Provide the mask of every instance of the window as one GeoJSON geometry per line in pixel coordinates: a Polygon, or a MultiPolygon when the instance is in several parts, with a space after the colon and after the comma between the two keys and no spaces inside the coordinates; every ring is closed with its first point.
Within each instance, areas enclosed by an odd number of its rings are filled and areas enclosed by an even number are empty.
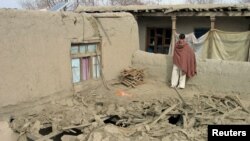
{"type": "Polygon", "coordinates": [[[147,52],[160,53],[164,54],[168,53],[171,40],[171,33],[172,33],[170,28],[148,28],[147,31],[147,37],[146,50],[147,52]]]}
{"type": "Polygon", "coordinates": [[[195,37],[198,39],[199,38],[210,30],[210,28],[195,28],[194,31],[195,37]]]}
{"type": "Polygon", "coordinates": [[[73,83],[76,83],[84,81],[91,79],[98,79],[100,76],[100,53],[101,55],[100,50],[98,44],[73,44],[71,47],[71,56],[72,60],[71,61],[72,69],[72,73],[73,83]]]}

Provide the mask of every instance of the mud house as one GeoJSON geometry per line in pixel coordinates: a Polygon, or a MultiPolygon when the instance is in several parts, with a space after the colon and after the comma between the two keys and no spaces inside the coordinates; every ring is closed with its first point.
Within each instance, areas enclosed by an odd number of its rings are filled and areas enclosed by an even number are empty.
{"type": "MultiPolygon", "coordinates": [[[[0,20],[0,45],[1,49],[0,56],[0,64],[1,68],[0,75],[0,107],[3,107],[29,101],[40,101],[44,98],[52,96],[63,96],[72,94],[77,91],[92,88],[91,85],[93,81],[104,79],[108,81],[117,78],[121,70],[131,65],[144,68],[147,67],[148,77],[150,79],[165,82],[169,81],[172,68],[171,51],[170,47],[175,41],[176,33],[193,33],[198,47],[200,42],[207,47],[211,45],[211,41],[205,40],[200,41],[200,37],[207,37],[211,38],[223,31],[228,32],[239,32],[239,34],[230,36],[229,38],[240,37],[235,39],[233,44],[240,48],[240,52],[236,51],[231,53],[233,57],[213,54],[207,55],[210,50],[205,48],[205,57],[205,61],[201,59],[198,65],[198,76],[187,83],[205,89],[209,89],[213,88],[216,91],[230,91],[250,93],[250,76],[248,75],[250,70],[249,57],[249,43],[250,35],[249,31],[250,19],[250,5],[194,5],[192,6],[182,5],[177,6],[138,6],[116,7],[79,7],[76,12],[54,12],[24,11],[0,9],[0,18],[5,20],[0,20]],[[243,39],[243,42],[237,42],[238,39],[243,39]]],[[[219,41],[220,45],[224,45],[223,41],[229,40],[224,38],[219,41]]],[[[219,42],[213,42],[215,48],[219,42]]],[[[220,50],[214,53],[221,54],[220,50]]]]}
{"type": "Polygon", "coordinates": [[[144,51],[165,54],[169,53],[171,44],[171,37],[176,33],[186,33],[184,34],[193,33],[197,39],[212,29],[217,29],[222,31],[235,32],[242,32],[250,30],[250,21],[249,4],[243,5],[214,5],[204,4],[202,5],[189,5],[147,6],[106,7],[78,7],[77,11],[80,12],[92,13],[115,12],[127,12],[132,13],[135,17],[138,23],[139,31],[140,49],[144,51]]]}
{"type": "Polygon", "coordinates": [[[128,13],[121,13],[99,14],[92,16],[88,14],[79,14],[75,13],[28,11],[0,9],[0,17],[5,20],[0,20],[0,33],[1,39],[0,44],[1,48],[0,59],[0,64],[1,68],[0,75],[0,107],[17,104],[23,102],[41,100],[46,97],[56,95],[60,97],[73,94],[74,91],[80,91],[86,87],[89,88],[92,82],[101,79],[101,73],[105,73],[105,79],[110,80],[116,78],[122,69],[131,65],[132,54],[139,49],[138,31],[136,22],[132,15],[128,13]]]}
{"type": "Polygon", "coordinates": [[[172,56],[171,56],[173,49],[170,47],[175,44],[176,38],[179,33],[185,33],[188,38],[186,39],[194,49],[196,53],[198,62],[198,76],[193,79],[188,81],[189,85],[194,85],[203,89],[232,92],[240,92],[238,91],[249,93],[250,91],[248,87],[250,78],[246,77],[248,73],[250,65],[249,66],[250,28],[250,4],[238,5],[209,5],[184,5],[152,6],[100,7],[79,7],[75,12],[93,14],[111,12],[113,13],[126,12],[133,14],[137,22],[139,31],[139,37],[140,51],[136,52],[132,60],[133,65],[140,67],[144,67],[147,66],[150,79],[159,80],[157,81],[169,82],[171,76],[172,66],[172,56]]]}

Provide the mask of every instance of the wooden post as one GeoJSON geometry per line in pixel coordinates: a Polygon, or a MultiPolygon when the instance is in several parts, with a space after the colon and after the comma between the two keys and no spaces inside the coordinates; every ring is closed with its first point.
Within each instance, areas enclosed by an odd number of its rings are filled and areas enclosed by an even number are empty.
{"type": "Polygon", "coordinates": [[[215,29],[215,16],[211,16],[210,18],[211,24],[211,30],[215,29]]]}
{"type": "Polygon", "coordinates": [[[171,17],[172,21],[172,43],[171,41],[172,51],[171,53],[173,56],[174,52],[175,44],[175,40],[176,26],[176,16],[173,16],[171,17]]]}

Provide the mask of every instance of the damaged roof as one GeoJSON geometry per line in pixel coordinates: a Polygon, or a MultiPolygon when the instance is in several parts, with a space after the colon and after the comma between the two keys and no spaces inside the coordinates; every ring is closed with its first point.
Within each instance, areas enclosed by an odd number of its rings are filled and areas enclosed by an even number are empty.
{"type": "Polygon", "coordinates": [[[97,6],[93,7],[87,6],[79,6],[76,10],[76,12],[96,13],[113,12],[128,12],[136,14],[141,13],[153,13],[160,12],[165,14],[169,13],[178,12],[219,12],[230,11],[241,12],[245,12],[249,13],[250,9],[250,4],[191,4],[186,4],[184,5],[141,5],[121,6],[97,6]]]}

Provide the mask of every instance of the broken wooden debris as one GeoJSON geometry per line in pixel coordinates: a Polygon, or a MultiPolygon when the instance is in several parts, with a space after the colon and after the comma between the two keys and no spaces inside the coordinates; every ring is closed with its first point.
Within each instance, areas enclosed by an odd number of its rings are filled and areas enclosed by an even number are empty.
{"type": "Polygon", "coordinates": [[[187,107],[185,106],[189,106],[188,105],[184,100],[183,98],[180,94],[176,88],[174,88],[176,92],[182,103],[182,106],[187,107]]]}
{"type": "Polygon", "coordinates": [[[164,117],[165,117],[165,115],[171,111],[179,105],[177,104],[174,105],[164,111],[156,120],[152,122],[151,126],[153,126],[160,120],[164,117]]]}
{"type": "Polygon", "coordinates": [[[239,97],[236,95],[234,99],[232,96],[226,96],[226,98],[228,98],[232,100],[237,103],[241,108],[242,106],[242,108],[245,112],[250,113],[248,109],[243,105],[239,97]]]}
{"type": "Polygon", "coordinates": [[[132,87],[134,88],[138,85],[142,84],[144,80],[144,71],[143,69],[139,69],[132,68],[128,69],[124,69],[120,74],[120,79],[121,83],[128,87],[132,87]]]}
{"type": "MultiPolygon", "coordinates": [[[[115,102],[109,107],[110,103],[105,103],[105,100],[98,100],[95,104],[93,99],[89,99],[80,95],[78,95],[73,98],[83,105],[69,106],[69,109],[58,111],[44,111],[34,116],[24,116],[20,118],[16,117],[12,120],[11,126],[14,131],[20,131],[21,136],[26,136],[33,141],[41,141],[51,139],[59,134],[70,133],[77,134],[77,135],[81,134],[83,139],[92,141],[89,137],[96,131],[107,132],[101,127],[105,127],[108,125],[116,126],[119,133],[122,129],[120,135],[130,138],[130,136],[133,141],[132,137],[143,134],[151,138],[163,138],[174,133],[180,136],[182,136],[189,140],[199,140],[200,136],[204,136],[203,132],[199,131],[195,137],[191,136],[190,132],[196,133],[198,129],[202,129],[210,124],[221,123],[228,120],[246,122],[248,117],[234,117],[234,113],[247,110],[242,103],[237,97],[231,96],[199,95],[195,95],[191,100],[182,98],[182,100],[175,98],[168,98],[160,100],[138,101],[133,101],[127,105],[123,105],[115,102]],[[50,133],[46,135],[37,134],[38,132],[38,128],[50,127],[56,124],[56,128],[50,133]],[[113,122],[104,122],[114,116],[119,117],[113,122]],[[102,112],[98,113],[95,105],[102,105],[102,112]],[[170,118],[174,118],[176,117],[180,117],[175,119],[176,123],[170,122],[170,118]],[[75,122],[74,119],[79,119],[79,122],[75,122]],[[186,103],[187,106],[183,106],[182,103],[186,103]],[[124,112],[118,112],[120,108],[124,112]],[[117,112],[116,115],[112,115],[112,113],[117,112]],[[33,128],[37,131],[32,132],[33,128]]],[[[250,116],[246,113],[242,112],[246,116],[250,116]]]]}

